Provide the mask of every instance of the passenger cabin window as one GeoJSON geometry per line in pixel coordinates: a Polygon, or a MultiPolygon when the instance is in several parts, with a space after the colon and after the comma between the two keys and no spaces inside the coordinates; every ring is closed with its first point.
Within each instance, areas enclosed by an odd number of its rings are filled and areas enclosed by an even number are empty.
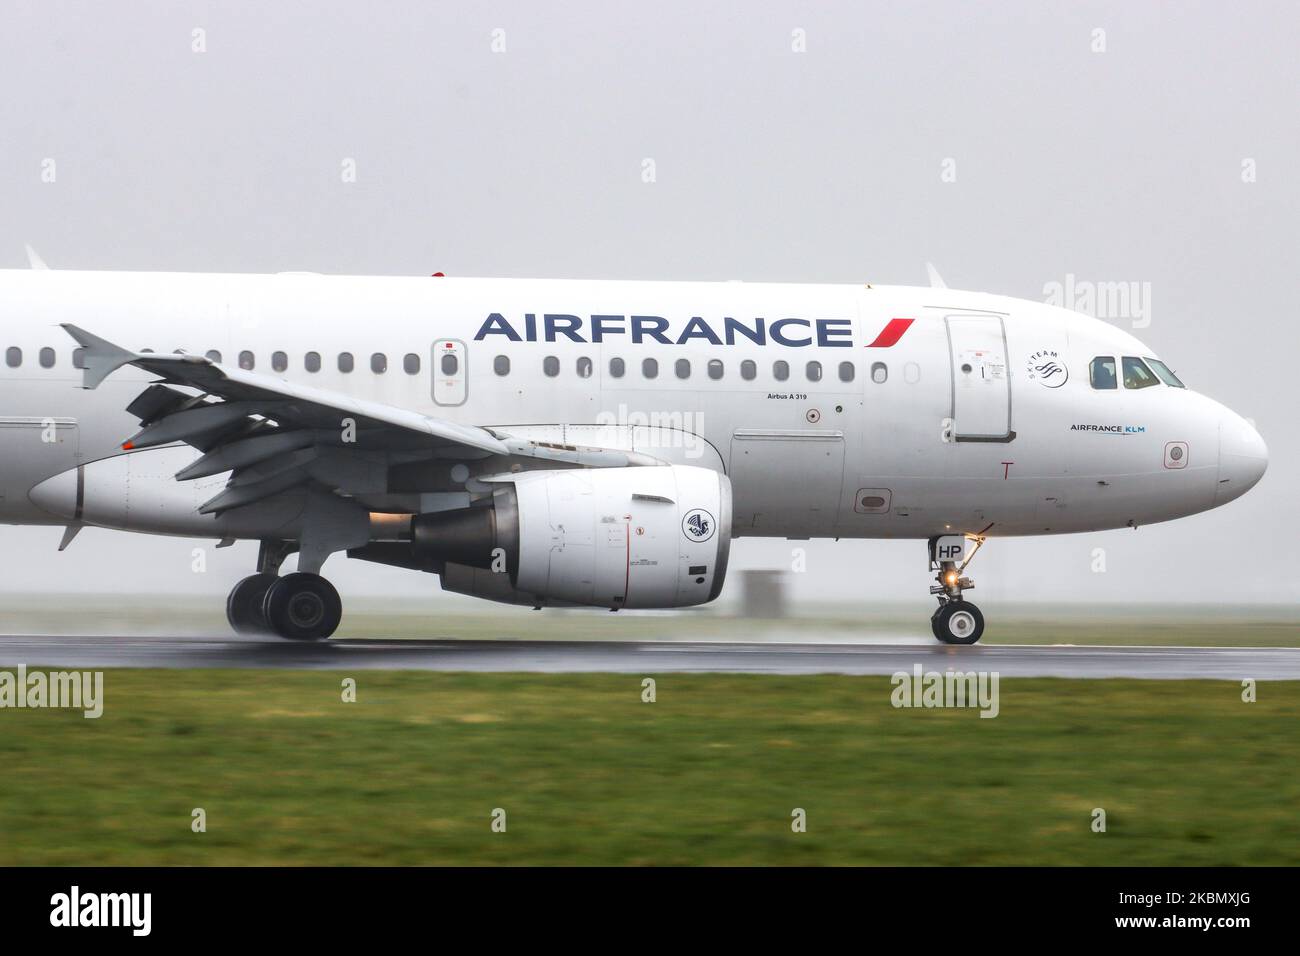
{"type": "Polygon", "coordinates": [[[308,373],[318,373],[321,367],[321,357],[319,353],[314,351],[308,351],[304,357],[304,367],[308,373]]]}
{"type": "Polygon", "coordinates": [[[888,368],[886,364],[882,362],[874,362],[871,368],[871,379],[874,384],[884,384],[888,378],[888,368]]]}
{"type": "Polygon", "coordinates": [[[373,374],[384,374],[387,370],[387,358],[385,353],[373,353],[370,359],[370,367],[373,374]]]}
{"type": "Polygon", "coordinates": [[[752,380],[756,378],[757,372],[757,364],[752,360],[743,360],[740,366],[740,373],[743,380],[752,380]]]}
{"type": "Polygon", "coordinates": [[[773,365],[773,375],[776,380],[781,381],[787,380],[789,376],[789,364],[784,360],[777,360],[773,365]]]}
{"type": "Polygon", "coordinates": [[[55,363],[56,354],[54,349],[49,347],[42,347],[39,353],[39,363],[42,368],[52,368],[55,363]]]}
{"type": "Polygon", "coordinates": [[[349,352],[343,352],[338,355],[337,366],[339,371],[343,373],[351,373],[354,368],[354,356],[349,352]]]}
{"type": "Polygon", "coordinates": [[[1166,385],[1178,388],[1185,388],[1185,386],[1165,363],[1149,357],[1146,362],[1156,373],[1166,385]]]}
{"type": "Polygon", "coordinates": [[[1159,385],[1159,380],[1152,371],[1141,358],[1129,356],[1123,356],[1122,363],[1124,387],[1128,389],[1139,389],[1159,385]]]}
{"type": "Polygon", "coordinates": [[[509,374],[510,370],[510,358],[502,353],[494,357],[493,366],[494,373],[499,376],[505,376],[509,374]]]}
{"type": "Polygon", "coordinates": [[[407,353],[403,359],[403,368],[406,374],[411,375],[415,375],[420,372],[421,364],[421,360],[419,355],[415,353],[407,353]]]}
{"type": "Polygon", "coordinates": [[[71,361],[74,369],[84,369],[84,362],[85,350],[83,347],[73,348],[71,361]]]}
{"type": "Polygon", "coordinates": [[[255,366],[255,359],[254,355],[251,351],[246,350],[239,352],[238,360],[238,364],[241,369],[248,370],[253,370],[255,366]]]}
{"type": "Polygon", "coordinates": [[[688,379],[691,374],[691,362],[685,358],[676,360],[675,365],[675,375],[680,379],[688,379]]]}
{"type": "Polygon", "coordinates": [[[218,350],[209,350],[205,353],[205,357],[214,363],[221,364],[222,360],[222,353],[218,350]]]}
{"type": "Polygon", "coordinates": [[[647,379],[653,379],[657,377],[658,373],[658,363],[656,359],[650,358],[645,358],[642,363],[642,370],[643,376],[647,379]]]}
{"type": "Polygon", "coordinates": [[[444,352],[441,356],[440,361],[440,369],[442,374],[448,376],[453,376],[457,374],[459,370],[459,358],[456,354],[444,352]]]}
{"type": "Polygon", "coordinates": [[[724,372],[724,366],[722,361],[717,359],[713,359],[708,361],[707,370],[708,377],[713,380],[719,380],[723,378],[724,372]]]}
{"type": "Polygon", "coordinates": [[[576,365],[576,372],[579,378],[590,378],[593,373],[593,362],[589,357],[584,356],[577,358],[576,365]]]}
{"type": "Polygon", "coordinates": [[[1092,388],[1100,390],[1112,390],[1117,388],[1116,364],[1114,358],[1110,356],[1098,356],[1093,359],[1090,365],[1090,381],[1092,388]]]}
{"type": "Polygon", "coordinates": [[[609,368],[609,373],[612,378],[620,378],[624,376],[625,372],[625,361],[621,358],[615,357],[610,359],[609,368]]]}
{"type": "Polygon", "coordinates": [[[545,356],[543,363],[543,368],[544,374],[548,377],[554,377],[558,376],[560,369],[560,362],[557,356],[545,356]]]}
{"type": "Polygon", "coordinates": [[[839,379],[843,382],[852,382],[855,378],[856,371],[853,363],[847,361],[839,363],[838,369],[839,379]]]}
{"type": "Polygon", "coordinates": [[[21,348],[10,346],[6,350],[5,358],[7,367],[15,368],[20,367],[22,362],[22,352],[21,348]]]}
{"type": "Polygon", "coordinates": [[[286,371],[288,363],[287,354],[282,351],[277,351],[272,353],[272,369],[277,372],[282,372],[286,371]]]}
{"type": "Polygon", "coordinates": [[[822,378],[822,367],[820,362],[816,361],[809,361],[806,365],[806,375],[808,380],[812,382],[819,382],[822,378]]]}

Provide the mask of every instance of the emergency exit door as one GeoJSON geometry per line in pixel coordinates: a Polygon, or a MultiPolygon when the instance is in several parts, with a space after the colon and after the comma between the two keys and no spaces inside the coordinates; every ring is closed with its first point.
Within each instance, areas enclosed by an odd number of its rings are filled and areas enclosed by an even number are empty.
{"type": "Polygon", "coordinates": [[[1011,399],[1006,346],[1002,317],[990,315],[950,315],[946,317],[952,365],[952,414],[955,436],[958,441],[1009,441],[1013,436],[1011,430],[1011,399]]]}
{"type": "Polygon", "coordinates": [[[467,395],[467,358],[465,345],[461,340],[443,339],[435,342],[432,349],[432,396],[436,404],[443,406],[458,406],[465,402],[467,395]]]}

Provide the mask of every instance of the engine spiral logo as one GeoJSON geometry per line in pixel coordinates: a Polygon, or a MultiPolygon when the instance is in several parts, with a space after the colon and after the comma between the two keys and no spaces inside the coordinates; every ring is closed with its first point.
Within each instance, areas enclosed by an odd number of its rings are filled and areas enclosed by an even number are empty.
{"type": "Polygon", "coordinates": [[[693,509],[684,516],[682,524],[683,535],[689,540],[698,543],[706,542],[712,538],[715,532],[715,521],[712,515],[704,509],[693,509]]]}
{"type": "Polygon", "coordinates": [[[1026,369],[1028,378],[1048,388],[1058,388],[1068,381],[1068,369],[1056,351],[1048,350],[1040,350],[1029,357],[1026,369]]]}

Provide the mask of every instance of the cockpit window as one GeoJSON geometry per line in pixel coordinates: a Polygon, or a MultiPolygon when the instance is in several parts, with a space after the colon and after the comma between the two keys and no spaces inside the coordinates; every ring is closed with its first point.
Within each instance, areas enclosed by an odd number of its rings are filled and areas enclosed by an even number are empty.
{"type": "Polygon", "coordinates": [[[1090,381],[1093,389],[1117,389],[1116,365],[1114,356],[1098,356],[1091,361],[1090,368],[1090,381]]]}
{"type": "Polygon", "coordinates": [[[1123,356],[1122,363],[1124,387],[1128,389],[1139,389],[1159,385],[1159,380],[1143,360],[1132,356],[1123,356]]]}
{"type": "Polygon", "coordinates": [[[1147,358],[1146,362],[1166,385],[1178,388],[1186,388],[1183,382],[1170,370],[1166,364],[1153,358],[1147,358]]]}

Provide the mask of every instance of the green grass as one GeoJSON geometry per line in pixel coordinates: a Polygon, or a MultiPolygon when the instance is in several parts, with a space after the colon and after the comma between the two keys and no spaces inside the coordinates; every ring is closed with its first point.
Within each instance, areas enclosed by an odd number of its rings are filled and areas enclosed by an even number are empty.
{"type": "Polygon", "coordinates": [[[1000,717],[981,720],[975,711],[893,709],[888,678],[658,675],[658,702],[641,703],[640,677],[357,672],[359,702],[340,702],[341,672],[112,670],[105,673],[106,714],[96,721],[68,711],[0,710],[0,864],[1300,864],[1300,683],[1260,684],[1258,703],[1244,704],[1233,682],[1003,680],[1000,717]],[[491,833],[490,815],[497,806],[507,811],[507,833],[491,833]],[[208,832],[191,833],[191,809],[207,810],[208,832]],[[790,812],[807,810],[808,833],[791,833],[790,812]],[[1108,833],[1089,830],[1094,807],[1106,808],[1108,833]]]}

